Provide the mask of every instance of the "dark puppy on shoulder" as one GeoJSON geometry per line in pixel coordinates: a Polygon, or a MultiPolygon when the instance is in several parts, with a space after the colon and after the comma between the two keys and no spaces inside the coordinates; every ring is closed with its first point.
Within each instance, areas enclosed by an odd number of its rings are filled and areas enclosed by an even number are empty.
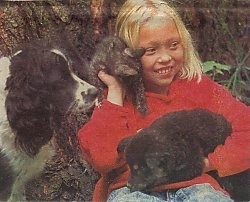
{"type": "Polygon", "coordinates": [[[103,96],[102,92],[105,87],[104,83],[98,78],[98,71],[102,70],[109,74],[114,76],[119,79],[121,83],[125,89],[129,99],[132,99],[133,104],[134,104],[139,112],[143,114],[146,114],[148,110],[144,93],[144,87],[142,78],[140,58],[146,51],[142,48],[128,48],[124,42],[117,37],[113,36],[108,36],[101,41],[96,47],[95,52],[92,58],[90,63],[89,76],[89,80],[91,84],[97,87],[100,91],[99,97],[99,101],[103,100],[103,96]]]}
{"type": "Polygon", "coordinates": [[[196,109],[192,110],[183,110],[169,113],[161,117],[152,123],[150,127],[143,129],[135,135],[123,139],[118,146],[117,150],[120,154],[124,153],[127,162],[131,171],[131,172],[128,182],[128,186],[133,190],[149,190],[159,185],[172,183],[189,180],[202,174],[204,166],[204,158],[215,149],[216,146],[223,144],[225,140],[232,132],[231,124],[221,115],[202,109],[196,109]]]}

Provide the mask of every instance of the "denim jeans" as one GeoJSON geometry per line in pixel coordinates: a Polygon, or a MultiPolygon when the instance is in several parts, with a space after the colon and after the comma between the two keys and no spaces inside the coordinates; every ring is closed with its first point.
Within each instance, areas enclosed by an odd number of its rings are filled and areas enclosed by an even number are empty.
{"type": "Polygon", "coordinates": [[[165,201],[172,202],[232,202],[233,200],[228,196],[221,192],[216,190],[209,184],[205,183],[206,184],[198,184],[190,186],[191,187],[182,188],[176,191],[154,192],[148,193],[144,193],[139,191],[131,192],[129,188],[125,187],[112,191],[108,198],[107,202],[161,202],[165,201]]]}

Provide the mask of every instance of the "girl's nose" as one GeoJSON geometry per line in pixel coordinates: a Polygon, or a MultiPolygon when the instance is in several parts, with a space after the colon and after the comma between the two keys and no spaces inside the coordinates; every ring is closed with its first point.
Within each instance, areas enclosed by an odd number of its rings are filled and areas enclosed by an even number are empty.
{"type": "Polygon", "coordinates": [[[164,51],[160,53],[157,59],[157,62],[161,63],[168,62],[173,58],[165,51],[164,51]]]}

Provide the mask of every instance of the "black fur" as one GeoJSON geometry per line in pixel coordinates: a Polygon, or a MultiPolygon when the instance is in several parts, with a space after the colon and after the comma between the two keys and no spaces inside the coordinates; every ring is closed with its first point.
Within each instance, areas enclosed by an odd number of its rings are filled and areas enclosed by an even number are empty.
{"type": "Polygon", "coordinates": [[[48,41],[39,41],[28,45],[21,50],[23,51],[11,59],[10,72],[11,76],[7,79],[6,90],[8,90],[8,94],[6,98],[6,107],[9,123],[16,136],[16,143],[27,153],[34,156],[39,150],[39,148],[50,140],[53,134],[52,127],[50,127],[51,121],[52,118],[56,117],[56,123],[60,123],[61,118],[68,108],[74,99],[73,94],[76,88],[77,83],[71,77],[67,61],[61,56],[50,51],[48,51],[52,48],[48,41]],[[35,133],[36,138],[33,137],[35,133]]]}
{"type": "Polygon", "coordinates": [[[250,171],[248,168],[248,170],[232,175],[223,177],[219,177],[217,172],[215,171],[211,171],[207,173],[209,174],[217,180],[223,189],[225,189],[230,195],[232,199],[236,202],[250,201],[250,188],[249,190],[250,184],[250,171]]]}
{"type": "Polygon", "coordinates": [[[121,141],[118,147],[118,152],[125,152],[126,160],[131,170],[131,174],[128,183],[132,190],[147,190],[159,185],[172,183],[182,181],[189,180],[201,174],[204,167],[204,157],[205,157],[214,150],[217,145],[224,144],[225,139],[230,135],[232,131],[230,123],[221,115],[213,113],[209,111],[201,109],[195,109],[193,110],[185,110],[169,113],[154,121],[150,127],[143,129],[134,136],[128,137],[121,141]]]}
{"type": "MultiPolygon", "coordinates": [[[[55,152],[54,146],[51,140],[53,135],[61,125],[62,120],[68,115],[72,113],[84,113],[92,110],[97,94],[97,89],[93,86],[78,77],[74,72],[72,66],[72,62],[61,46],[56,44],[53,40],[38,40],[22,45],[18,51],[14,53],[10,59],[6,58],[1,59],[0,74],[2,80],[0,82],[0,110],[1,114],[0,121],[0,152],[8,159],[14,181],[11,190],[11,194],[8,201],[20,201],[24,200],[23,195],[24,187],[27,182],[35,176],[40,174],[45,166],[47,161],[51,160],[55,152]]],[[[70,52],[70,47],[66,50],[70,52]]],[[[5,174],[0,173],[0,177],[5,174]]],[[[81,65],[80,68],[85,68],[81,65]]]]}
{"type": "Polygon", "coordinates": [[[14,180],[14,177],[11,168],[9,164],[9,159],[7,159],[0,151],[0,200],[6,201],[8,198],[11,192],[11,187],[14,180]]]}
{"type": "Polygon", "coordinates": [[[100,94],[99,98],[100,102],[103,98],[103,94],[102,93],[105,86],[98,77],[97,75],[100,70],[104,70],[108,74],[115,76],[119,79],[126,90],[126,94],[130,100],[131,98],[133,103],[136,106],[137,110],[143,114],[147,114],[148,110],[144,93],[144,88],[141,70],[142,72],[141,64],[139,58],[144,54],[145,50],[141,48],[136,49],[128,48],[125,43],[121,41],[118,37],[109,36],[105,38],[96,46],[96,50],[91,60],[90,65],[90,83],[95,86],[100,90],[100,94]]]}

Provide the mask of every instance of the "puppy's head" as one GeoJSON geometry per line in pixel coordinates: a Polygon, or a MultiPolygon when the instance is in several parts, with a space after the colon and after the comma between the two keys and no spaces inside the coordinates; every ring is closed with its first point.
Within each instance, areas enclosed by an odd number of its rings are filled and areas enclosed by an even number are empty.
{"type": "Polygon", "coordinates": [[[137,75],[138,74],[140,70],[140,65],[141,67],[139,60],[143,55],[146,51],[142,48],[130,48],[126,46],[126,44],[117,37],[110,36],[103,39],[99,45],[98,43],[96,50],[97,50],[94,57],[92,61],[92,65],[96,66],[100,65],[110,74],[116,76],[126,77],[127,76],[137,75]]]}
{"type": "Polygon", "coordinates": [[[167,174],[164,170],[160,165],[164,155],[160,153],[161,148],[158,147],[159,150],[157,152],[155,149],[151,150],[153,148],[150,146],[157,146],[157,143],[153,139],[154,137],[150,134],[155,132],[152,130],[144,129],[135,135],[125,138],[119,143],[117,150],[120,155],[123,152],[130,169],[130,175],[128,181],[128,186],[132,191],[139,190],[146,190],[159,183],[159,182],[163,177],[165,181],[167,174]]]}
{"type": "MultiPolygon", "coordinates": [[[[124,152],[126,160],[129,166],[131,172],[128,181],[128,185],[132,191],[139,190],[149,190],[159,185],[172,183],[191,179],[200,174],[203,166],[201,152],[195,142],[191,142],[187,144],[183,141],[175,140],[174,135],[165,136],[166,131],[161,131],[150,127],[142,130],[134,136],[132,136],[121,141],[118,147],[118,152],[124,152]],[[173,138],[167,138],[171,136],[173,138]],[[194,147],[194,149],[189,149],[194,147]]],[[[178,136],[178,130],[176,134],[178,136]]]]}

